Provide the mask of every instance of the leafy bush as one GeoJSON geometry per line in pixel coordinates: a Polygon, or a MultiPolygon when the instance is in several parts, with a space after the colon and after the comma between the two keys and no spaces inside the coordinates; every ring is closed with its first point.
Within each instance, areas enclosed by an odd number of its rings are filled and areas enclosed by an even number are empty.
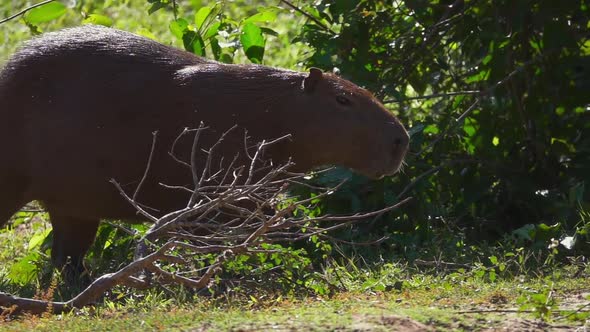
{"type": "Polygon", "coordinates": [[[472,239],[491,239],[526,224],[563,224],[565,229],[572,229],[579,220],[579,208],[588,209],[589,194],[584,187],[589,180],[590,140],[590,43],[588,36],[590,9],[583,1],[544,2],[536,1],[409,1],[321,0],[304,8],[316,18],[304,26],[298,39],[311,45],[315,51],[305,63],[329,70],[337,66],[343,75],[371,89],[397,112],[412,134],[411,150],[404,173],[400,178],[386,179],[370,184],[372,195],[365,195],[367,182],[350,187],[349,204],[340,200],[325,203],[325,211],[373,208],[375,195],[387,204],[407,187],[415,200],[395,222],[408,224],[407,229],[428,228],[445,221],[466,229],[472,239]]]}

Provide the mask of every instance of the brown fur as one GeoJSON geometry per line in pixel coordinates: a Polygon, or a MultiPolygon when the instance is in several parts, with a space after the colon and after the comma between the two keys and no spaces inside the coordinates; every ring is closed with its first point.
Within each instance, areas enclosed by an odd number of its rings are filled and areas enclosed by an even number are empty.
{"type": "MultiPolygon", "coordinates": [[[[164,213],[187,204],[185,194],[160,187],[158,183],[186,185],[191,183],[190,172],[167,155],[172,142],[185,127],[196,128],[202,120],[210,129],[203,137],[201,146],[208,147],[227,129],[235,125],[247,130],[251,141],[276,138],[291,133],[292,139],[272,147],[268,156],[277,162],[284,162],[292,156],[296,171],[307,171],[320,165],[335,164],[346,166],[372,177],[392,174],[398,170],[408,147],[408,136],[403,126],[368,92],[341,78],[315,70],[305,73],[254,65],[229,65],[210,61],[129,33],[101,27],[87,26],[43,35],[26,43],[6,65],[0,77],[0,224],[30,200],[42,200],[50,214],[54,232],[52,259],[56,266],[63,266],[70,255],[76,268],[81,268],[82,257],[92,242],[100,219],[105,218],[137,220],[136,214],[108,181],[113,177],[131,191],[142,177],[150,149],[152,132],[158,131],[158,139],[150,175],[138,200],[164,213]],[[349,99],[349,105],[341,105],[342,97],[349,99]]],[[[230,138],[219,151],[228,159],[242,149],[242,133],[230,138]]],[[[190,139],[182,141],[176,150],[186,154],[190,149],[190,139]]]]}

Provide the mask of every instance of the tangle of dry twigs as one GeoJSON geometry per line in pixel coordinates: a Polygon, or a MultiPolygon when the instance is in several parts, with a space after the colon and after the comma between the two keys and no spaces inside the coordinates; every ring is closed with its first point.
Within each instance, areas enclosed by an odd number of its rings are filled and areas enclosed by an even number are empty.
{"type": "MultiPolygon", "coordinates": [[[[141,208],[141,204],[135,199],[149,173],[152,156],[149,157],[143,178],[133,193],[126,193],[115,179],[111,181],[127,201],[153,224],[137,243],[134,261],[115,272],[101,276],[79,294],[69,301],[59,302],[21,298],[0,292],[0,306],[7,308],[17,306],[20,310],[40,314],[51,310],[54,314],[86,306],[97,301],[109,290],[118,285],[139,289],[145,289],[156,285],[177,284],[193,289],[204,289],[222,270],[223,264],[237,255],[252,255],[272,251],[261,244],[297,241],[317,236],[396,209],[412,198],[407,198],[392,206],[376,211],[344,216],[325,216],[310,218],[292,213],[299,206],[310,206],[313,200],[329,195],[341,185],[324,189],[317,197],[300,200],[292,199],[285,201],[287,187],[290,182],[302,182],[303,175],[289,172],[290,162],[283,165],[273,165],[264,160],[264,149],[288,137],[259,142],[248,155],[249,163],[245,165],[237,165],[237,158],[215,167],[212,162],[216,149],[233,127],[223,134],[207,151],[207,159],[203,168],[197,169],[197,159],[193,152],[190,162],[184,162],[176,158],[173,145],[169,153],[178,162],[192,168],[192,188],[181,187],[177,190],[190,190],[190,198],[185,208],[167,214],[158,218],[141,208]],[[168,266],[174,266],[174,273],[168,266]]],[[[207,128],[202,124],[196,129],[183,131],[179,136],[194,133],[192,151],[198,151],[200,137],[207,128]]],[[[156,144],[156,132],[152,144],[156,144]]]]}

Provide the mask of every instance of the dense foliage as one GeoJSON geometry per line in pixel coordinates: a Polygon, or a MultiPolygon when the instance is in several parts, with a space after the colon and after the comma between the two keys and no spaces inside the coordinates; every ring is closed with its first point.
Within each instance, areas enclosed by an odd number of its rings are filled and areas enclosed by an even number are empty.
{"type": "MultiPolygon", "coordinates": [[[[527,224],[561,224],[563,229],[572,230],[580,220],[579,210],[588,208],[590,193],[584,189],[590,175],[590,94],[590,10],[584,1],[545,2],[541,1],[319,1],[307,8],[323,25],[311,21],[304,26],[300,38],[313,46],[315,51],[306,63],[328,69],[337,66],[344,75],[371,88],[397,112],[412,132],[412,152],[403,176],[371,184],[385,202],[411,183],[409,194],[415,197],[414,204],[407,208],[402,222],[423,228],[446,222],[473,230],[472,235],[477,239],[493,238],[527,224]]],[[[358,199],[363,200],[367,195],[359,194],[358,199]]]]}

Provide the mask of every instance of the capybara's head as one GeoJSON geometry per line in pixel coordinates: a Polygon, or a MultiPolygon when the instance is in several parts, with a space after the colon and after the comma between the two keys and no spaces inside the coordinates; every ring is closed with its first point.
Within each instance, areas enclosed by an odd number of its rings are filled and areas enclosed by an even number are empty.
{"type": "Polygon", "coordinates": [[[346,80],[331,74],[327,74],[313,67],[302,83],[302,91],[296,101],[302,126],[294,135],[304,149],[296,158],[301,168],[329,164],[336,164],[348,167],[364,175],[375,178],[393,174],[399,170],[409,146],[409,135],[398,119],[392,114],[369,92],[346,80]],[[307,157],[300,155],[307,153],[307,157]]]}

